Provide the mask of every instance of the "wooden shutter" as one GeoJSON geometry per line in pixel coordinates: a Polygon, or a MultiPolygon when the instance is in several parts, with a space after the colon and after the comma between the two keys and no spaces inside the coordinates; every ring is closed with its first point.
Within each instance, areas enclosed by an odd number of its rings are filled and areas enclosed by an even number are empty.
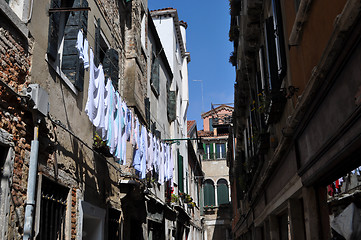
{"type": "Polygon", "coordinates": [[[146,121],[149,126],[150,124],[150,102],[149,98],[145,98],[144,100],[145,104],[145,109],[146,121]]]}
{"type": "Polygon", "coordinates": [[[105,76],[110,78],[115,89],[118,90],[119,62],[119,58],[118,53],[115,49],[111,48],[106,51],[105,56],[103,63],[103,67],[105,76]]]}
{"type": "Polygon", "coordinates": [[[97,24],[95,30],[95,41],[94,62],[96,66],[99,66],[100,62],[100,53],[101,49],[100,44],[100,33],[101,29],[100,24],[100,19],[101,18],[97,19],[97,24]]]}
{"type": "Polygon", "coordinates": [[[159,58],[153,55],[153,60],[151,70],[151,84],[157,96],[159,95],[159,66],[160,68],[159,58]]]}
{"type": "Polygon", "coordinates": [[[167,109],[168,119],[170,123],[176,119],[176,92],[174,91],[168,91],[167,105],[167,109]]]}
{"type": "Polygon", "coordinates": [[[218,205],[223,204],[225,204],[229,203],[229,197],[228,186],[222,181],[217,184],[217,197],[218,205]]]}
{"type": "Polygon", "coordinates": [[[214,159],[215,154],[214,153],[214,149],[213,145],[215,144],[211,143],[210,144],[209,143],[210,147],[209,157],[210,155],[209,159],[214,159]]]}
{"type": "MultiPolygon", "coordinates": [[[[51,12],[53,13],[49,13],[49,23],[48,36],[48,40],[47,55],[50,60],[54,61],[57,59],[58,49],[59,35],[58,35],[60,27],[60,12],[51,12]]],[[[61,0],[52,0],[50,6],[50,8],[60,8],[61,6],[61,0]]]]}
{"type": "Polygon", "coordinates": [[[204,206],[215,206],[215,192],[213,183],[211,181],[207,180],[204,185],[204,206]]]}
{"type": "Polygon", "coordinates": [[[281,84],[281,83],[278,78],[278,71],[277,56],[275,40],[275,34],[273,21],[273,17],[270,17],[265,20],[266,35],[267,59],[269,86],[272,93],[278,92],[280,88],[281,84]]]}
{"type": "MultiPolygon", "coordinates": [[[[62,71],[71,82],[76,86],[79,91],[83,91],[84,75],[84,66],[83,62],[79,58],[79,53],[76,48],[77,36],[79,30],[83,28],[84,38],[85,38],[87,34],[87,27],[88,11],[75,11],[66,13],[66,23],[64,31],[64,41],[62,61],[62,65],[61,67],[62,71]]],[[[88,3],[87,0],[74,0],[72,7],[76,8],[83,7],[88,7],[88,3]]]]}
{"type": "Polygon", "coordinates": [[[180,192],[184,192],[184,184],[183,167],[183,156],[179,154],[179,151],[178,154],[178,188],[180,192]]]}

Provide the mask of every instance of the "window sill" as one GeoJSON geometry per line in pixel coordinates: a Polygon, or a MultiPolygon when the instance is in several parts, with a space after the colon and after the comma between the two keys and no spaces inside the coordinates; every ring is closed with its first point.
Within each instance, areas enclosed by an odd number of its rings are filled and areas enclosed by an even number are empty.
{"type": "Polygon", "coordinates": [[[63,81],[70,89],[75,95],[78,95],[78,91],[75,87],[73,83],[69,80],[61,70],[58,65],[56,65],[49,60],[46,54],[45,55],[45,59],[46,61],[53,69],[63,81]]]}
{"type": "Polygon", "coordinates": [[[21,20],[15,13],[8,4],[4,1],[0,1],[0,11],[12,22],[25,38],[28,38],[29,32],[29,30],[24,22],[21,21],[21,20]]]}

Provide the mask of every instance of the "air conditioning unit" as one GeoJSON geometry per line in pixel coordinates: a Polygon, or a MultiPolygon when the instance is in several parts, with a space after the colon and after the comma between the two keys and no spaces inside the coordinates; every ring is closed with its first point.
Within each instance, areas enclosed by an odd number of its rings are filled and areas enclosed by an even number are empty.
{"type": "Polygon", "coordinates": [[[34,103],[33,109],[36,110],[38,110],[43,116],[47,116],[47,115],[49,111],[49,97],[47,92],[37,84],[31,84],[25,89],[25,93],[24,94],[31,99],[34,103]]]}

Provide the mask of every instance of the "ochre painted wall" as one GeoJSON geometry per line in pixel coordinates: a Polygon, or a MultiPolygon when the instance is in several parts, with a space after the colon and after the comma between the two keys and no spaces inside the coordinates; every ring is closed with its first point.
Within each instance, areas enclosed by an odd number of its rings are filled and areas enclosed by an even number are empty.
{"type": "MultiPolygon", "coordinates": [[[[337,16],[341,13],[347,0],[316,0],[318,1],[313,1],[309,12],[307,20],[304,24],[302,30],[303,30],[299,46],[289,46],[289,67],[292,85],[300,88],[299,94],[302,94],[311,76],[313,68],[318,64],[324,50],[333,31],[333,27],[337,16]]],[[[286,41],[288,41],[293,25],[295,18],[295,6],[293,1],[284,1],[284,17],[285,17],[284,21],[286,24],[285,28],[286,36],[286,41]]]]}

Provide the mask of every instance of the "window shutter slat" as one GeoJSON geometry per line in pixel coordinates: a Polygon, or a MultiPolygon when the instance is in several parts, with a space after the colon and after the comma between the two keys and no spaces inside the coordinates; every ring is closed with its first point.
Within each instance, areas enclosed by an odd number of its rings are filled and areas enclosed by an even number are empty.
{"type": "Polygon", "coordinates": [[[145,98],[145,109],[146,121],[148,124],[149,126],[150,124],[150,102],[149,98],[145,98]]]}
{"type": "MultiPolygon", "coordinates": [[[[47,56],[53,61],[57,60],[58,48],[58,40],[59,36],[58,35],[59,31],[60,17],[60,13],[58,12],[57,12],[50,13],[49,18],[48,41],[47,54],[47,56]]],[[[51,8],[59,8],[61,5],[61,0],[52,0],[51,3],[51,8]]]]}
{"type": "Polygon", "coordinates": [[[168,119],[170,123],[176,119],[176,92],[174,91],[169,91],[168,94],[168,100],[167,107],[168,119]]]}
{"type": "Polygon", "coordinates": [[[154,89],[154,90],[156,93],[156,95],[159,95],[159,69],[160,65],[159,58],[154,56],[153,55],[154,60],[152,64],[151,75],[151,84],[154,89]]]}
{"type": "Polygon", "coordinates": [[[96,66],[98,66],[100,62],[100,30],[101,32],[100,23],[100,19],[101,18],[97,19],[97,25],[95,29],[95,47],[94,58],[95,56],[94,62],[96,66]]]}
{"type": "MultiPolygon", "coordinates": [[[[64,73],[68,79],[72,82],[79,91],[83,91],[84,75],[84,66],[83,62],[79,58],[79,54],[76,48],[77,34],[80,29],[83,29],[84,36],[86,37],[87,27],[87,21],[88,11],[76,11],[74,12],[66,13],[66,23],[64,31],[64,42],[62,62],[61,68],[64,73]]],[[[85,0],[74,0],[72,6],[73,7],[88,7],[88,2],[85,0]]]]}
{"type": "Polygon", "coordinates": [[[184,192],[184,185],[183,178],[184,180],[183,173],[183,156],[179,154],[179,151],[178,154],[178,188],[180,192],[184,192]]]}
{"type": "Polygon", "coordinates": [[[217,186],[217,197],[218,205],[222,204],[226,204],[229,203],[229,194],[227,185],[224,183],[219,183],[217,186]]]}
{"type": "Polygon", "coordinates": [[[204,206],[214,206],[215,204],[215,192],[213,183],[209,180],[206,180],[205,184],[204,185],[204,206]]]}
{"type": "Polygon", "coordinates": [[[114,49],[112,48],[107,50],[104,58],[103,65],[105,76],[110,78],[113,84],[114,88],[118,90],[118,84],[119,64],[119,59],[118,52],[114,49]]]}

